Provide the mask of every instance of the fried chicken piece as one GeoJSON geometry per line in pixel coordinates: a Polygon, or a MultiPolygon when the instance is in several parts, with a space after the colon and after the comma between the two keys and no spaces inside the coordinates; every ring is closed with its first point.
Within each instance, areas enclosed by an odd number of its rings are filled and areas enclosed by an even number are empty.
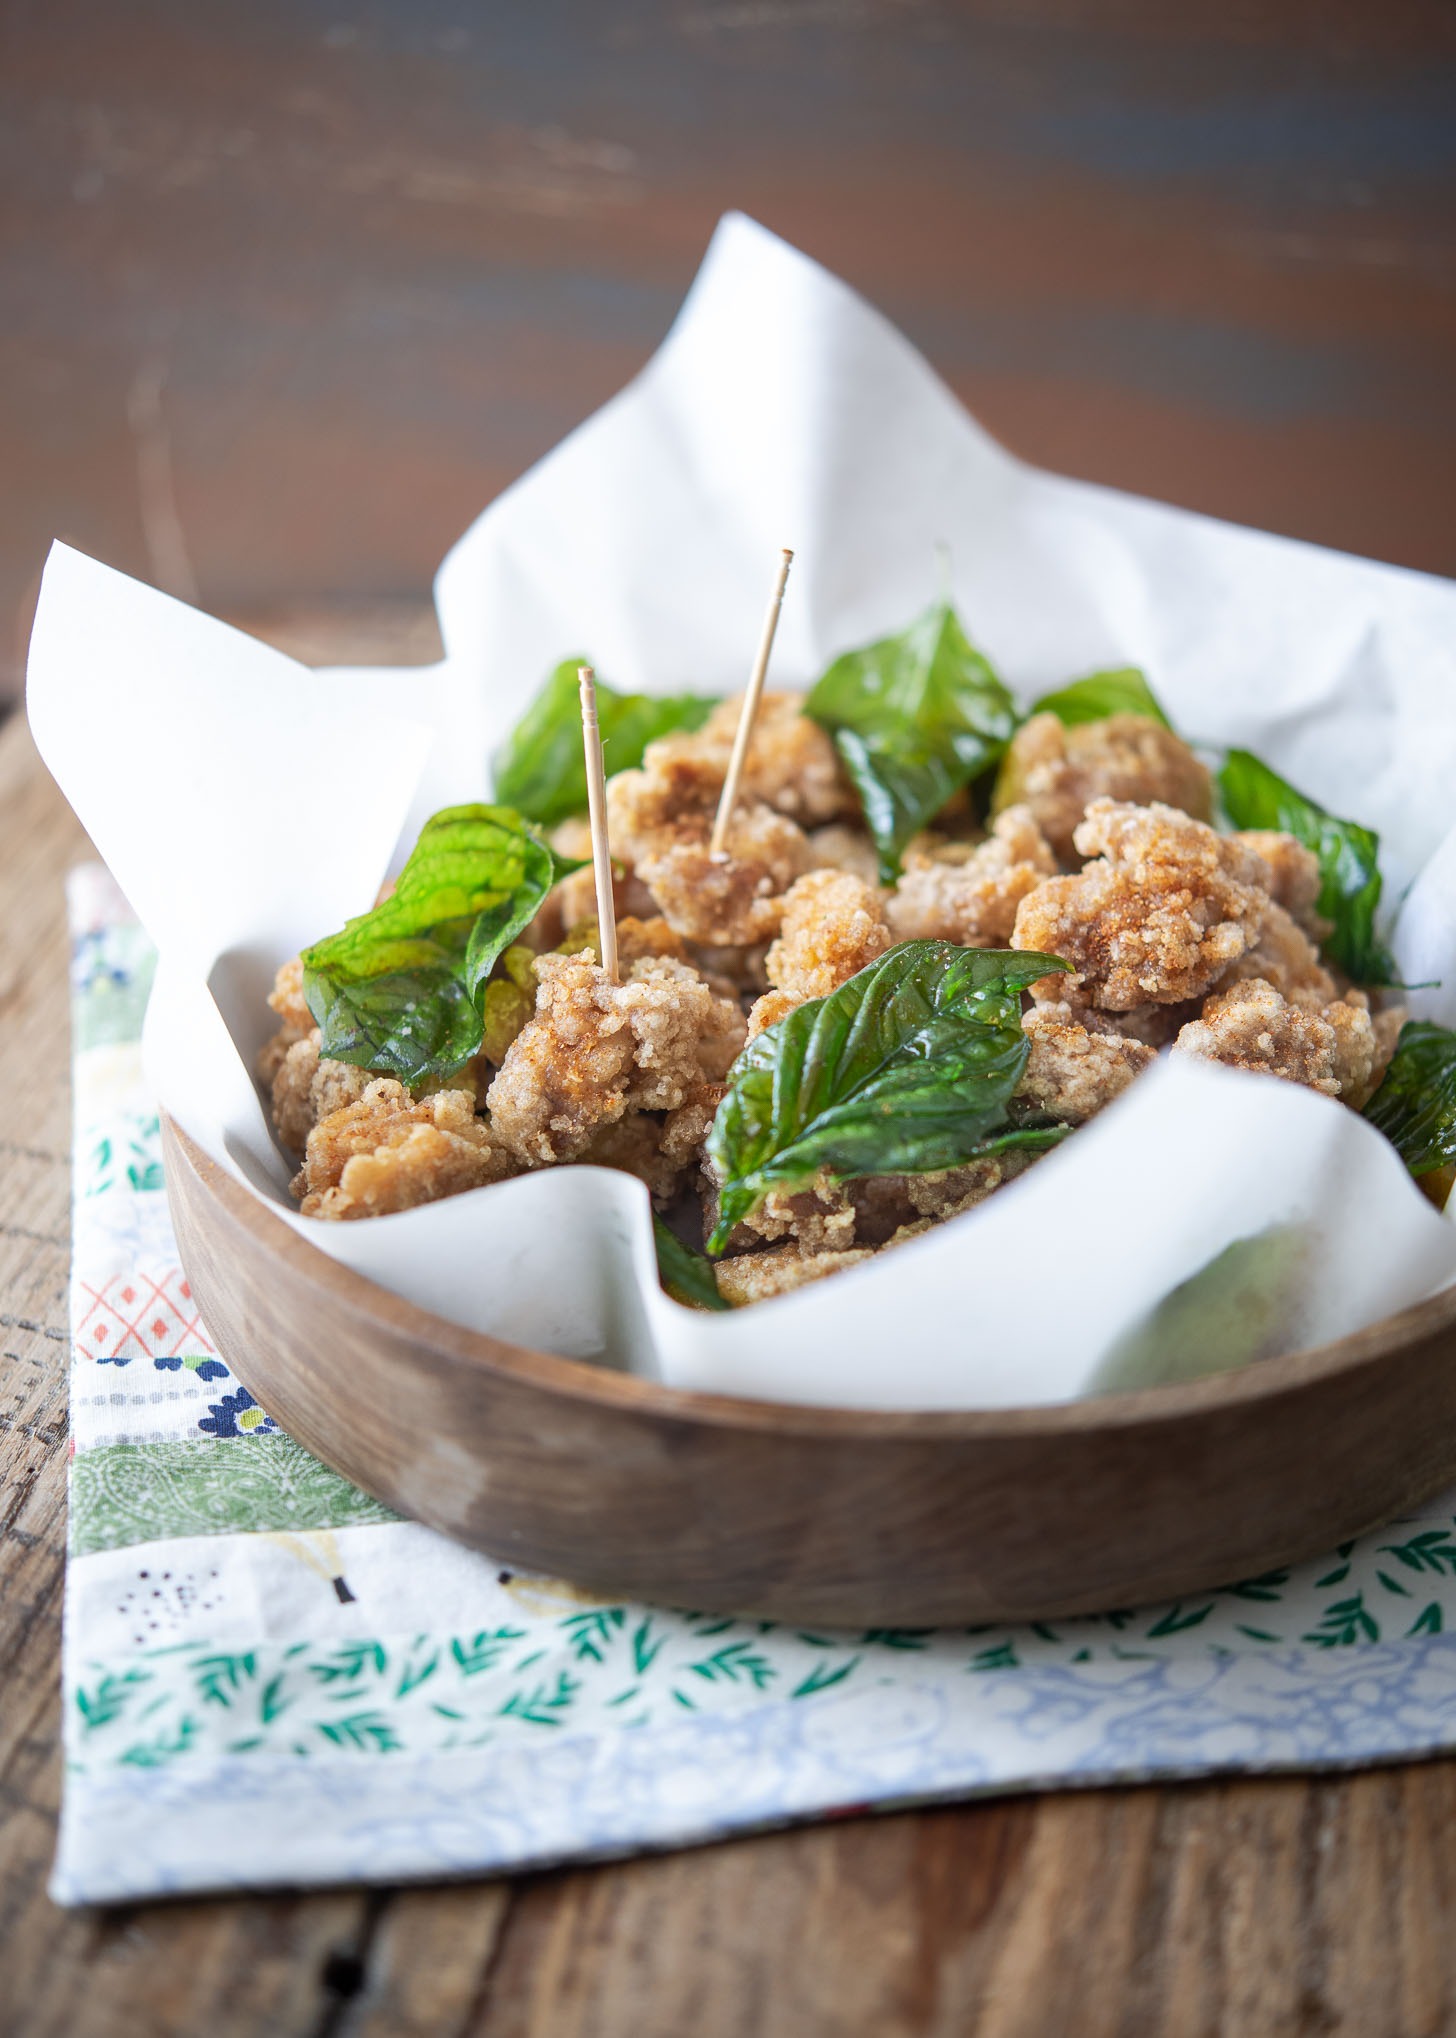
{"type": "Polygon", "coordinates": [[[310,1030],[315,1023],[303,996],[303,966],[301,957],[295,957],[283,963],[277,971],[273,990],[269,993],[267,1002],[279,1017],[284,1029],[291,1029],[296,1036],[310,1030]]]}
{"type": "Polygon", "coordinates": [[[873,840],[865,829],[840,823],[835,823],[810,831],[808,838],[813,868],[831,867],[861,878],[868,885],[877,887],[879,880],[879,858],[873,840]]]}
{"type": "MultiPolygon", "coordinates": [[[[597,909],[590,826],[586,816],[568,818],[551,831],[550,842],[560,855],[579,860],[583,867],[562,879],[551,893],[537,918],[552,938],[540,945],[554,947],[561,934],[595,918],[597,909]]],[[[613,861],[613,902],[619,923],[624,917],[650,918],[655,910],[649,891],[633,871],[613,861]]]]}
{"type": "MultiPolygon", "coordinates": [[[[743,796],[759,800],[806,827],[858,814],[858,803],[829,735],[802,711],[803,695],[771,690],[761,696],[748,749],[742,783],[743,796]]],[[[685,762],[713,777],[719,790],[725,779],[744,699],[740,693],[719,703],[700,730],[670,734],[646,748],[643,767],[650,772],[685,762]]]]}
{"type": "Polygon", "coordinates": [[[1330,1003],[1322,1011],[1292,1004],[1269,982],[1255,979],[1237,983],[1206,1002],[1202,1019],[1182,1028],[1174,1050],[1234,1067],[1284,1078],[1360,1107],[1373,1092],[1372,1077],[1378,1053],[1374,1027],[1363,1003],[1340,1001],[1330,1003]]]}
{"type": "Polygon", "coordinates": [[[1312,851],[1290,834],[1273,830],[1238,830],[1233,838],[1254,850],[1269,868],[1266,887],[1277,904],[1281,906],[1316,943],[1331,932],[1331,923],[1320,916],[1316,909],[1322,880],[1318,860],[1312,851]]]}
{"type": "Polygon", "coordinates": [[[1012,739],[997,785],[996,807],[1026,804],[1062,864],[1076,862],[1075,831],[1094,800],[1110,800],[1141,805],[1158,803],[1203,821],[1212,820],[1211,777],[1185,742],[1152,718],[1119,713],[1098,721],[1067,727],[1050,712],[1031,716],[1012,739]]]}
{"type": "Polygon", "coordinates": [[[894,939],[884,917],[882,896],[876,889],[845,872],[822,868],[798,879],[783,898],[782,933],[767,954],[766,969],[770,985],[800,1001],[826,996],[885,952],[894,939]]]}
{"type": "Polygon", "coordinates": [[[493,1130],[517,1161],[531,1167],[580,1158],[600,1128],[624,1118],[630,1111],[676,1111],[707,1082],[721,1081],[742,1046],[746,1024],[736,1003],[717,994],[691,966],[671,956],[649,956],[624,964],[621,983],[613,983],[590,955],[547,955],[537,959],[538,994],[535,1014],[514,1041],[486,1096],[493,1130]]]}
{"type": "Polygon", "coordinates": [[[1080,1125],[1120,1094],[1156,1057],[1152,1047],[1101,1029],[1093,1031],[1081,1023],[1066,1003],[1038,1005],[1026,1014],[1022,1024],[1030,1045],[1030,1055],[1016,1094],[1058,1121],[1080,1125]]]}
{"type": "Polygon", "coordinates": [[[1125,1012],[1150,1004],[1171,1005],[1202,996],[1255,944],[1271,902],[1260,881],[1268,869],[1252,850],[1168,805],[1134,806],[1099,798],[1075,831],[1076,847],[1092,860],[1076,875],[1048,878],[1021,900],[1010,945],[1057,955],[1073,964],[1075,977],[1050,976],[1031,988],[1034,998],[1125,1012]]]}
{"type": "MultiPolygon", "coordinates": [[[[807,839],[797,825],[758,800],[741,801],[733,816],[725,858],[711,858],[708,843],[721,785],[694,760],[658,754],[650,768],[619,773],[608,784],[609,829],[614,852],[627,860],[650,892],[655,905],[682,936],[715,947],[748,947],[772,938],[779,930],[781,896],[812,861],[807,839]]],[[[648,748],[648,757],[661,752],[668,739],[648,748]]]]}
{"type": "Polygon", "coordinates": [[[770,989],[757,999],[749,1011],[747,1023],[747,1040],[751,1041],[796,1009],[801,1000],[782,990],[770,989]]]}
{"type": "Polygon", "coordinates": [[[281,1144],[292,1153],[304,1153],[310,1132],[320,1119],[360,1099],[373,1078],[369,1071],[329,1058],[320,1059],[320,1031],[316,1026],[304,1038],[291,1044],[275,1073],[271,1087],[271,1116],[281,1144]]]}
{"type": "Polygon", "coordinates": [[[1321,1010],[1338,996],[1335,980],[1321,962],[1316,947],[1291,914],[1271,897],[1256,941],[1215,986],[1216,990],[1230,989],[1235,982],[1261,980],[1270,984],[1291,1003],[1312,1010],[1321,1010]]]}
{"type": "MultiPolygon", "coordinates": [[[[875,1248],[889,1241],[898,1230],[921,1219],[938,1223],[974,1207],[1031,1165],[1037,1155],[1012,1149],[934,1173],[875,1176],[837,1183],[824,1170],[810,1183],[794,1191],[771,1191],[749,1217],[733,1229],[727,1249],[732,1253],[755,1249],[758,1242],[791,1239],[805,1252],[838,1252],[857,1246],[875,1248]]],[[[717,1218],[716,1187],[705,1162],[705,1218],[710,1231],[717,1218]]]]}
{"type": "Polygon", "coordinates": [[[748,1254],[716,1262],[715,1271],[719,1293],[735,1309],[782,1295],[875,1256],[867,1249],[802,1253],[795,1244],[773,1250],[748,1254]]]}
{"type": "Polygon", "coordinates": [[[948,843],[928,853],[907,850],[902,877],[885,910],[895,939],[941,939],[972,947],[1002,946],[1009,942],[1021,900],[1057,870],[1057,863],[1028,806],[1009,806],[994,819],[991,836],[977,845],[948,843]]]}
{"type": "Polygon", "coordinates": [[[667,1205],[677,1193],[688,1170],[699,1163],[702,1146],[726,1086],[721,1083],[703,1083],[677,1109],[664,1114],[637,1112],[601,1127],[577,1158],[581,1163],[615,1168],[633,1175],[646,1183],[657,1205],[667,1205]]]}
{"type": "Polygon", "coordinates": [[[333,1220],[351,1220],[396,1212],[503,1179],[512,1170],[508,1159],[483,1120],[475,1115],[473,1095],[465,1090],[443,1090],[415,1102],[401,1083],[383,1077],[369,1082],[361,1097],[320,1119],[308,1136],[305,1164],[294,1184],[304,1215],[333,1220]]]}

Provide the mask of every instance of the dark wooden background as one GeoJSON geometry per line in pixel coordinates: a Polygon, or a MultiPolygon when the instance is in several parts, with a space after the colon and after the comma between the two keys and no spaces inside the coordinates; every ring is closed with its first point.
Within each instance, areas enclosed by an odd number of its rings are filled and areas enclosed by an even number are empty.
{"type": "Polygon", "coordinates": [[[473,512],[642,364],[666,328],[720,211],[740,205],[831,265],[885,307],[1004,441],[1035,461],[1437,572],[1456,568],[1456,7],[1434,0],[611,0],[534,0],[529,6],[418,0],[4,0],[0,37],[0,652],[15,675],[38,566],[54,533],[216,609],[318,597],[418,600],[440,554],[473,512]]]}

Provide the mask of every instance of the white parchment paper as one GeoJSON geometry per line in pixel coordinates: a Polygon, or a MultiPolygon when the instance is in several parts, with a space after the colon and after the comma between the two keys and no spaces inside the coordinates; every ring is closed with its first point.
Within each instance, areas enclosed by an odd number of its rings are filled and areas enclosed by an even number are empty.
{"type": "Polygon", "coordinates": [[[723,221],[679,319],[644,374],[482,514],[445,560],[435,585],[446,657],[427,671],[314,671],[59,544],[48,562],[32,641],[27,704],[40,750],[156,942],[162,960],[147,1029],[148,1079],[188,1132],[325,1252],[455,1320],[528,1344],[715,1391],[869,1407],[975,1407],[1051,1401],[1089,1392],[1162,1299],[1238,1242],[1273,1234],[1298,1241],[1281,1294],[1278,1342],[1298,1348],[1369,1323],[1456,1277],[1456,1231],[1419,1195],[1384,1139],[1347,1109],[1295,1086],[1165,1057],[1114,1107],[984,1206],[873,1262],[753,1310],[715,1318],[679,1308],[657,1286],[646,1189],[598,1169],[557,1169],[368,1223],[332,1226],[299,1218],[249,1068],[273,1021],[263,1001],[276,964],[371,902],[380,880],[431,810],[489,794],[488,758],[559,658],[584,652],[611,682],[634,689],[732,691],[744,683],[777,547],[798,555],[775,654],[774,684],[809,685],[837,652],[905,625],[939,590],[938,547],[948,547],[954,599],[972,635],[1022,699],[1103,665],[1139,663],[1185,734],[1255,749],[1311,795],[1381,830],[1389,896],[1410,892],[1393,938],[1406,977],[1442,980],[1417,1001],[1427,1015],[1456,1021],[1456,586],[1223,524],[1025,467],[983,434],[899,334],[844,286],[751,221],[723,221]]]}

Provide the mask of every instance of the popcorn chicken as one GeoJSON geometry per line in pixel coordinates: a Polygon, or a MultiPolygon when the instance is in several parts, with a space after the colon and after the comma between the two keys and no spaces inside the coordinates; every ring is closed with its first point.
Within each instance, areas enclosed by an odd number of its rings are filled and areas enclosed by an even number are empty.
{"type": "Polygon", "coordinates": [[[1206,822],[1212,819],[1210,774],[1181,739],[1149,717],[1123,713],[1069,728],[1050,712],[1031,716],[1012,739],[997,787],[997,808],[1025,804],[1058,858],[1066,865],[1076,861],[1075,831],[1088,809],[1097,800],[1164,805],[1206,822]]]}
{"type": "Polygon", "coordinates": [[[1299,1083],[1359,1108],[1374,1091],[1372,1079],[1378,1056],[1376,1034],[1364,1002],[1336,1001],[1319,1010],[1290,1003],[1271,983],[1254,979],[1240,982],[1207,1001],[1202,1018],[1185,1026],[1177,1037],[1175,1051],[1299,1083]]]}
{"type": "Polygon", "coordinates": [[[616,1168],[642,1179],[659,1205],[668,1204],[682,1185],[686,1172],[699,1162],[700,1151],[726,1086],[720,1083],[704,1083],[675,1110],[663,1114],[637,1112],[600,1127],[578,1158],[581,1163],[616,1168]]]}
{"type": "Polygon", "coordinates": [[[320,1059],[320,1031],[316,1026],[302,1039],[292,1043],[275,1072],[271,1087],[271,1116],[281,1144],[291,1152],[303,1154],[310,1131],[320,1119],[360,1099],[373,1079],[369,1071],[329,1058],[320,1059]]]}
{"type": "Polygon", "coordinates": [[[415,1102],[401,1083],[382,1077],[369,1081],[361,1097],[322,1117],[308,1135],[305,1163],[294,1185],[304,1215],[345,1221],[395,1212],[503,1179],[511,1170],[509,1159],[475,1110],[471,1092],[447,1089],[415,1102]]]}
{"type": "MultiPolygon", "coordinates": [[[[877,1247],[920,1219],[937,1223],[974,1207],[1027,1168],[1037,1155],[1012,1149],[934,1173],[882,1175],[836,1183],[825,1170],[797,1191],[772,1190],[749,1217],[735,1227],[729,1242],[729,1254],[752,1250],[758,1241],[792,1239],[805,1252],[840,1252],[855,1246],[877,1247]]],[[[705,1227],[710,1231],[717,1218],[716,1184],[705,1161],[705,1227]]]]}
{"type": "Polygon", "coordinates": [[[1270,830],[1239,830],[1233,838],[1255,851],[1270,869],[1266,887],[1275,901],[1290,914],[1307,935],[1320,942],[1331,931],[1331,924],[1315,910],[1322,882],[1318,860],[1313,851],[1285,832],[1270,830]]]}
{"type": "Polygon", "coordinates": [[[850,1266],[867,1262],[874,1254],[866,1249],[802,1253],[795,1244],[773,1250],[748,1254],[716,1263],[715,1271],[719,1293],[732,1307],[741,1307],[787,1293],[850,1266]]]}
{"type": "Polygon", "coordinates": [[[285,1030],[291,1030],[296,1037],[310,1030],[315,1022],[303,996],[303,964],[300,956],[284,962],[277,971],[273,990],[269,993],[267,1002],[279,1017],[285,1030]]]}
{"type": "Polygon", "coordinates": [[[1288,1002],[1317,1011],[1337,998],[1336,981],[1320,960],[1317,948],[1289,912],[1271,898],[1255,943],[1233,966],[1215,988],[1230,988],[1235,982],[1259,979],[1273,985],[1288,1002]]]}
{"type": "MultiPolygon", "coordinates": [[[[802,695],[781,691],[766,691],[761,697],[749,743],[741,787],[744,797],[761,801],[805,827],[857,815],[858,803],[829,735],[802,711],[802,695]]],[[[643,767],[651,773],[686,762],[713,780],[718,791],[724,783],[744,699],[740,693],[718,704],[699,731],[674,733],[647,747],[643,767]]]]}
{"type": "Polygon", "coordinates": [[[510,1048],[486,1096],[494,1133],[519,1164],[538,1167],[581,1157],[599,1130],[635,1111],[676,1111],[707,1081],[720,1081],[742,1046],[746,1026],[737,1004],[716,994],[691,966],[671,956],[644,957],[623,965],[623,982],[614,984],[589,954],[550,954],[537,959],[537,1010],[510,1048]]]}
{"type": "Polygon", "coordinates": [[[1003,947],[1010,939],[1020,901],[1046,878],[1056,874],[1057,863],[1028,806],[1007,807],[994,820],[990,837],[978,844],[947,843],[926,853],[907,849],[901,881],[889,899],[885,912],[895,939],[942,939],[973,947],[1003,947]]]}
{"type": "Polygon", "coordinates": [[[1076,846],[1090,861],[1078,875],[1049,878],[1022,898],[1010,945],[1058,955],[1074,965],[1075,977],[1048,977],[1031,988],[1035,998],[1128,1013],[1146,1005],[1173,1005],[1201,996],[1257,942],[1270,902],[1260,882],[1268,868],[1252,850],[1167,805],[1135,806],[1098,798],[1075,831],[1076,846]]]}
{"type": "Polygon", "coordinates": [[[1152,1047],[1107,1031],[1091,1030],[1080,1022],[1070,1006],[1064,1003],[1038,1005],[1026,1014],[1022,1023],[1030,1044],[1030,1056],[1016,1094],[1057,1120],[1075,1125],[1084,1122],[1116,1097],[1156,1058],[1152,1047]]]}
{"type": "Polygon", "coordinates": [[[663,752],[669,738],[648,747],[649,767],[620,773],[609,781],[607,796],[609,831],[614,853],[624,858],[649,890],[655,905],[682,936],[712,946],[749,946],[771,939],[780,928],[782,895],[812,861],[807,838],[795,824],[758,800],[741,801],[734,814],[725,858],[713,860],[708,845],[721,782],[694,760],[663,752]]]}
{"type": "Polygon", "coordinates": [[[767,954],[766,969],[771,986],[792,996],[798,1002],[827,995],[890,948],[894,939],[883,915],[883,898],[877,890],[851,874],[823,868],[799,878],[784,897],[782,932],[767,954]]]}

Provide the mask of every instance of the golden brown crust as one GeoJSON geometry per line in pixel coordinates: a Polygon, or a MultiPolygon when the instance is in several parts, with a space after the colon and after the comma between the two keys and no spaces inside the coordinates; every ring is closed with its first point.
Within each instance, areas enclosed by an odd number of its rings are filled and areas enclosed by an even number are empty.
{"type": "Polygon", "coordinates": [[[1091,1031],[1076,1019],[1066,1004],[1034,1007],[1022,1021],[1030,1046],[1028,1062],[1016,1094],[1053,1118],[1072,1125],[1083,1123],[1122,1092],[1156,1057],[1152,1047],[1102,1030],[1091,1031]]]}
{"type": "Polygon", "coordinates": [[[874,1254],[868,1249],[801,1252],[796,1244],[716,1262],[715,1270],[720,1296],[733,1307],[741,1307],[785,1294],[826,1276],[869,1260],[874,1254]]]}
{"type": "Polygon", "coordinates": [[[770,985],[799,1002],[826,996],[883,954],[894,939],[884,917],[882,894],[859,878],[838,870],[820,869],[798,879],[783,898],[782,933],[767,954],[766,969],[770,985]]]}
{"type": "Polygon", "coordinates": [[[1159,803],[1205,821],[1212,820],[1211,777],[1186,743],[1153,719],[1127,713],[1068,728],[1052,713],[1032,715],[1012,739],[997,788],[997,807],[1026,804],[1058,858],[1066,865],[1077,861],[1075,831],[1092,802],[1102,799],[1141,805],[1159,803]]]}
{"type": "Polygon", "coordinates": [[[1233,1067],[1280,1077],[1359,1106],[1369,1098],[1378,1052],[1375,1031],[1363,1002],[1336,1001],[1319,1010],[1291,1003],[1270,983],[1257,979],[1237,983],[1206,1002],[1202,1018],[1182,1028],[1174,1050],[1233,1067]]]}
{"type": "MultiPolygon", "coordinates": [[[[802,712],[803,695],[769,690],[761,696],[747,753],[742,788],[745,797],[763,802],[807,828],[858,814],[858,803],[828,733],[802,712]]],[[[740,693],[719,703],[699,731],[675,733],[649,745],[642,764],[650,772],[686,766],[712,784],[714,804],[725,779],[744,699],[740,693]]]]}
{"type": "Polygon", "coordinates": [[[895,939],[941,939],[972,947],[1001,947],[1010,941],[1020,901],[1057,870],[1056,859],[1027,806],[1006,808],[993,822],[991,835],[979,844],[946,843],[929,850],[907,849],[903,874],[885,909],[895,939]]]}
{"type": "Polygon", "coordinates": [[[1033,997],[1126,1012],[1148,1004],[1173,1005],[1204,995],[1256,942],[1270,903],[1259,881],[1268,868],[1246,847],[1167,805],[1138,806],[1095,800],[1076,830],[1076,845],[1091,860],[1078,875],[1049,878],[1021,900],[1011,946],[1058,955],[1074,965],[1074,978],[1049,977],[1033,987],[1033,997]]]}
{"type": "Polygon", "coordinates": [[[284,1029],[291,1029],[295,1038],[307,1032],[315,1025],[303,995],[303,963],[299,956],[282,963],[276,974],[274,986],[268,997],[268,1003],[278,1015],[284,1029]]]}
{"type": "Polygon", "coordinates": [[[742,1045],[746,1025],[737,1004],[716,994],[691,966],[671,956],[648,956],[623,965],[623,981],[614,985],[589,954],[539,957],[537,1012],[513,1043],[486,1096],[493,1129],[508,1151],[523,1165],[540,1167],[580,1157],[602,1126],[616,1122],[632,1111],[676,1110],[707,1081],[720,1081],[742,1045]]]}
{"type": "Polygon", "coordinates": [[[1253,850],[1269,868],[1266,886],[1271,896],[1316,942],[1326,938],[1332,925],[1315,911],[1322,881],[1318,861],[1314,853],[1286,832],[1270,830],[1238,830],[1233,838],[1253,850]]]}
{"type": "Polygon", "coordinates": [[[361,1097],[322,1118],[309,1133],[304,1166],[295,1185],[304,1214],[332,1220],[349,1220],[392,1213],[500,1180],[512,1170],[485,1123],[474,1114],[474,1099],[468,1091],[442,1091],[415,1102],[401,1084],[383,1077],[369,1082],[361,1097]]]}

